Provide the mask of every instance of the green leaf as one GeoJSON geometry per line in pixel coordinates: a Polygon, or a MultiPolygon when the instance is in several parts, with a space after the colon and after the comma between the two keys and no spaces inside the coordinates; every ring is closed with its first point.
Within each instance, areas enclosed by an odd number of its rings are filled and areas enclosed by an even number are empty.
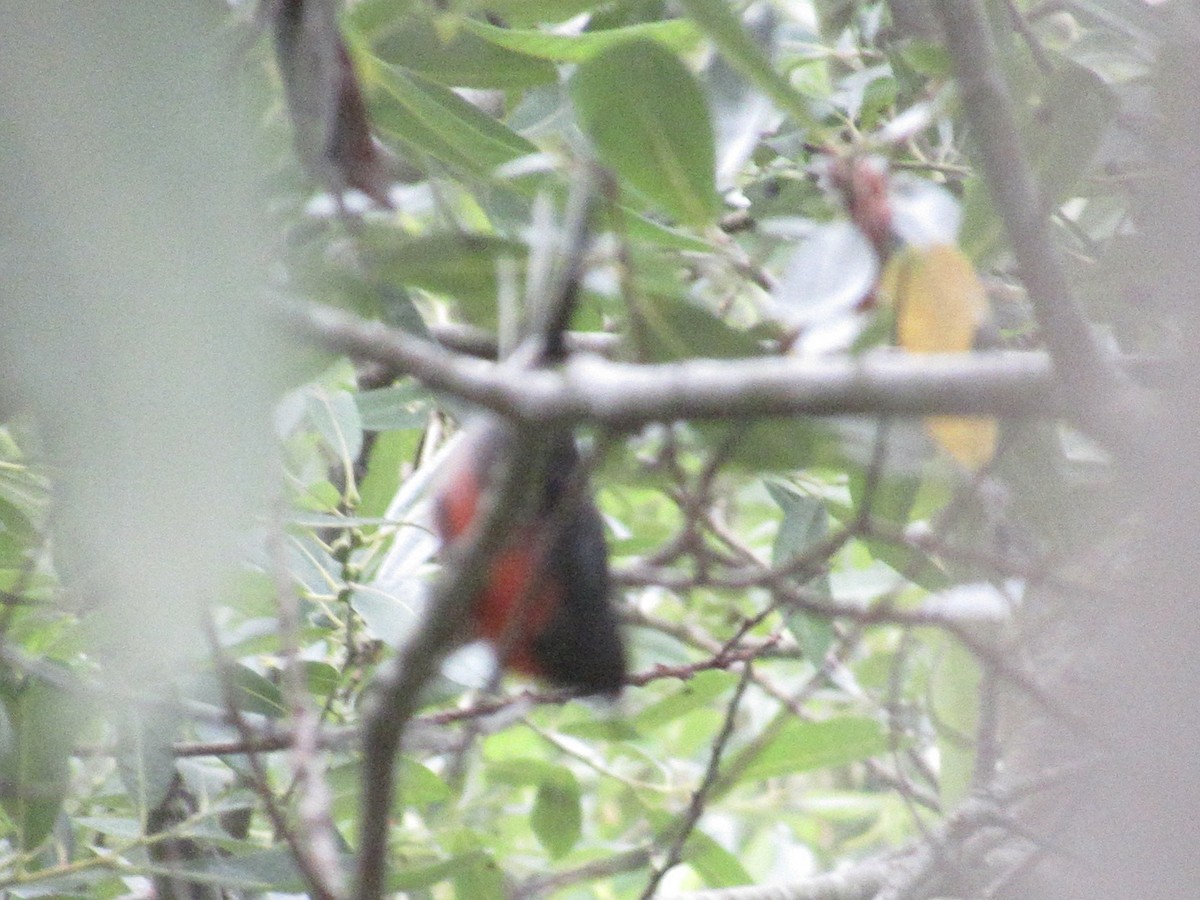
{"type": "Polygon", "coordinates": [[[676,295],[658,295],[644,299],[638,309],[639,328],[635,335],[641,357],[649,362],[668,362],[698,357],[713,359],[745,358],[761,355],[762,349],[754,338],[745,332],[734,328],[710,312],[676,295]]]}
{"type": "Polygon", "coordinates": [[[429,397],[427,392],[414,382],[355,394],[362,429],[369,431],[387,431],[391,430],[421,428],[427,423],[429,412],[429,397]]]}
{"type": "Polygon", "coordinates": [[[0,495],[0,566],[9,566],[18,567],[22,566],[29,551],[39,543],[38,530],[25,510],[0,495]]]}
{"type": "MultiPolygon", "coordinates": [[[[247,712],[257,713],[274,718],[282,717],[286,710],[279,687],[255,671],[241,664],[230,666],[229,676],[232,680],[239,708],[247,712]]],[[[224,706],[224,702],[221,681],[213,672],[192,674],[180,680],[180,687],[184,695],[217,706],[224,706]]]]}
{"type": "Polygon", "coordinates": [[[10,683],[0,687],[0,693],[7,719],[3,752],[0,756],[0,805],[17,828],[21,846],[26,851],[33,850],[49,836],[61,811],[69,786],[69,762],[77,737],[87,720],[87,709],[79,696],[66,693],[42,681],[30,681],[21,685],[10,683]]]}
{"type": "Polygon", "coordinates": [[[700,673],[682,685],[676,693],[644,709],[633,718],[634,727],[641,731],[658,728],[699,708],[709,708],[717,697],[734,687],[736,677],[724,671],[709,671],[700,673]]]}
{"type": "Polygon", "coordinates": [[[704,240],[654,221],[638,212],[622,208],[623,223],[627,236],[636,243],[652,244],[665,249],[705,253],[712,252],[713,247],[704,240]]]}
{"type": "Polygon", "coordinates": [[[400,646],[406,636],[410,634],[416,621],[416,611],[411,603],[376,590],[355,590],[352,595],[351,604],[355,611],[361,618],[373,637],[393,647],[400,646]]]}
{"type": "Polygon", "coordinates": [[[713,133],[705,97],[689,71],[676,56],[654,41],[639,39],[614,45],[582,64],[570,84],[582,129],[591,137],[602,160],[635,190],[684,223],[698,226],[712,223],[720,207],[715,188],[715,157],[713,133]]]}
{"type": "Polygon", "coordinates": [[[649,22],[617,28],[586,32],[576,35],[566,35],[538,30],[522,30],[496,27],[477,20],[464,21],[464,27],[493,44],[538,58],[560,62],[583,62],[618,43],[638,38],[654,40],[675,53],[693,49],[700,37],[700,33],[690,21],[682,19],[649,22]]]}
{"type": "Polygon", "coordinates": [[[744,867],[736,855],[732,854],[703,831],[694,830],[685,844],[685,860],[703,879],[709,888],[721,888],[752,884],[755,880],[744,867]]]}
{"type": "Polygon", "coordinates": [[[239,707],[245,711],[255,713],[274,718],[282,717],[288,711],[278,685],[264,677],[254,670],[237,663],[230,669],[239,707]]]}
{"type": "MultiPolygon", "coordinates": [[[[797,492],[789,486],[778,482],[766,481],[766,489],[784,513],[775,541],[772,559],[774,566],[786,565],[789,561],[801,556],[828,536],[829,512],[821,499],[797,492]]],[[[786,610],[785,617],[788,627],[800,645],[807,659],[815,665],[820,665],[834,640],[835,634],[832,624],[828,619],[816,617],[802,611],[786,610]]],[[[806,582],[805,586],[827,597],[831,596],[828,572],[824,572],[806,582]]]]}
{"type": "Polygon", "coordinates": [[[144,865],[140,868],[144,873],[177,876],[185,874],[193,881],[229,888],[260,892],[273,891],[292,893],[302,890],[305,885],[290,853],[284,847],[254,851],[237,856],[213,857],[185,861],[169,867],[164,866],[144,865]]]}
{"type": "Polygon", "coordinates": [[[130,705],[114,719],[118,730],[118,751],[116,759],[120,776],[142,819],[153,809],[160,805],[170,789],[177,772],[171,744],[182,722],[182,717],[176,710],[165,707],[154,708],[130,705]]]}
{"type": "Polygon", "coordinates": [[[579,839],[582,831],[581,791],[577,779],[567,768],[556,767],[553,777],[542,779],[536,794],[530,822],[535,835],[552,859],[557,859],[570,851],[579,839]]]}
{"type": "Polygon", "coordinates": [[[472,20],[444,20],[449,27],[442,29],[432,16],[415,11],[401,17],[393,17],[399,24],[373,42],[380,59],[396,63],[446,85],[457,87],[515,89],[554,82],[557,73],[554,66],[527,53],[514,51],[522,48],[506,48],[501,41],[488,40],[474,30],[472,20]]]}
{"type": "MultiPolygon", "coordinates": [[[[951,583],[945,570],[927,554],[906,544],[868,537],[860,539],[874,558],[886,564],[912,582],[930,591],[942,590],[951,583]]],[[[920,490],[921,480],[918,475],[893,474],[883,478],[873,495],[872,514],[877,520],[892,522],[898,529],[908,523],[910,511],[920,490]]],[[[828,508],[838,521],[848,525],[854,521],[865,499],[866,475],[860,469],[850,473],[849,485],[852,501],[850,506],[830,504],[828,508]]]]}
{"type": "Polygon", "coordinates": [[[794,470],[811,466],[820,461],[828,448],[830,433],[827,427],[818,419],[790,417],[759,420],[749,427],[745,425],[703,424],[696,429],[706,436],[711,445],[725,450],[728,462],[753,472],[794,470]]]}
{"type": "Polygon", "coordinates": [[[382,135],[389,136],[406,148],[419,165],[425,157],[464,174],[480,178],[488,178],[498,166],[535,152],[535,146],[449,89],[402,67],[391,65],[365,54],[361,77],[382,89],[371,103],[372,120],[382,135]]]}
{"type": "Polygon", "coordinates": [[[350,392],[342,390],[332,390],[316,384],[307,391],[305,401],[307,418],[317,430],[326,446],[337,460],[352,463],[361,454],[363,425],[354,397],[350,392]]]}
{"type": "Polygon", "coordinates": [[[845,717],[819,722],[791,721],[781,732],[739,775],[739,783],[755,782],[763,779],[841,766],[883,753],[888,747],[888,734],[883,725],[873,719],[850,717],[845,717]]]}
{"type": "Polygon", "coordinates": [[[406,431],[381,432],[372,446],[366,472],[359,485],[360,502],[356,510],[363,518],[372,519],[383,517],[400,484],[403,464],[414,458],[420,435],[417,431],[406,431]]]}
{"type": "Polygon", "coordinates": [[[785,565],[825,539],[828,533],[828,515],[824,502],[819,498],[800,493],[786,484],[768,480],[765,485],[768,492],[783,512],[783,518],[776,536],[772,557],[773,566],[785,565]]]}
{"type": "Polygon", "coordinates": [[[431,886],[466,873],[488,862],[486,855],[481,852],[468,852],[448,859],[424,863],[413,863],[399,862],[394,866],[394,870],[389,872],[386,882],[388,892],[414,891],[431,886]]]}
{"type": "MultiPolygon", "coordinates": [[[[1057,58],[1058,66],[1045,86],[1039,111],[1021,124],[1023,139],[1047,213],[1069,198],[1096,152],[1118,108],[1117,96],[1093,71],[1064,58],[1057,58]]],[[[977,265],[989,260],[998,250],[1002,242],[1003,227],[994,209],[985,183],[981,177],[967,181],[963,205],[962,248],[977,265]]]]}
{"type": "Polygon", "coordinates": [[[493,857],[486,853],[469,854],[469,851],[479,849],[479,839],[473,835],[460,835],[457,840],[450,842],[452,850],[463,855],[466,862],[464,866],[457,868],[454,880],[455,897],[474,900],[505,900],[508,895],[502,870],[493,857]]]}
{"type": "Polygon", "coordinates": [[[1031,145],[1034,149],[1034,166],[1043,194],[1057,202],[1066,199],[1072,192],[1101,143],[1118,108],[1118,100],[1112,90],[1094,71],[1064,57],[1058,59],[1058,65],[1045,91],[1042,112],[1037,118],[1036,137],[1031,145]]]}
{"type": "Polygon", "coordinates": [[[973,781],[976,751],[974,740],[978,724],[981,671],[977,660],[973,654],[951,637],[939,634],[932,638],[935,648],[940,651],[932,677],[932,703],[937,732],[940,763],[939,785],[942,802],[950,809],[969,793],[973,781]]]}
{"type": "Polygon", "coordinates": [[[401,757],[397,777],[397,792],[405,803],[423,807],[448,800],[451,796],[451,790],[444,780],[423,764],[409,757],[401,757]]]}
{"type": "Polygon", "coordinates": [[[375,270],[381,278],[429,290],[454,298],[462,304],[464,314],[474,323],[495,323],[498,286],[497,268],[502,260],[511,260],[521,267],[527,250],[520,243],[491,235],[442,233],[413,238],[407,237],[387,226],[367,226],[362,230],[361,239],[369,249],[375,270]]]}
{"type": "Polygon", "coordinates": [[[554,764],[532,757],[514,756],[493,761],[488,765],[487,774],[489,781],[516,786],[537,785],[556,777],[557,768],[554,764]]]}
{"type": "Polygon", "coordinates": [[[335,667],[325,662],[314,660],[306,660],[301,663],[303,672],[305,685],[308,691],[316,697],[324,699],[334,695],[341,681],[340,673],[335,667]]]}

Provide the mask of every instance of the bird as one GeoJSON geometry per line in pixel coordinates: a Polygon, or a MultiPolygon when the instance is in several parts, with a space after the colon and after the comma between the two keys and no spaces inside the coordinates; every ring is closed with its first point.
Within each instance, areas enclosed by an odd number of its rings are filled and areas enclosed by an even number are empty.
{"type": "MultiPolygon", "coordinates": [[[[470,614],[473,636],[492,644],[505,668],[584,695],[618,695],[627,677],[626,653],[616,610],[612,603],[607,547],[602,518],[590,495],[573,436],[565,433],[551,436],[543,471],[538,474],[537,497],[530,497],[509,536],[488,563],[483,586],[472,600],[470,614]]],[[[494,484],[512,445],[512,427],[499,418],[485,417],[467,426],[465,438],[449,461],[434,495],[434,519],[445,549],[457,546],[479,514],[482,498],[494,484]]]]}

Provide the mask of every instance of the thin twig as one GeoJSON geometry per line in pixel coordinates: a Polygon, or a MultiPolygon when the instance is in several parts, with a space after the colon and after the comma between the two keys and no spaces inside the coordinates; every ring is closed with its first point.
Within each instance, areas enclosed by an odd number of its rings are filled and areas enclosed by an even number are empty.
{"type": "Polygon", "coordinates": [[[655,868],[641,896],[641,900],[650,900],[654,895],[663,877],[682,860],[684,846],[703,813],[708,798],[717,784],[722,756],[733,731],[737,712],[752,675],[752,664],[747,662],[734,694],[729,703],[722,727],[712,746],[709,761],[700,785],[693,794],[687,810],[682,818],[670,831],[672,842],[662,865],[655,868]]]}
{"type": "MultiPolygon", "coordinates": [[[[489,561],[508,539],[512,520],[522,507],[521,497],[527,496],[526,469],[509,464],[462,543],[453,549],[415,635],[379,676],[365,722],[363,770],[356,896],[359,900],[377,900],[382,896],[386,863],[387,827],[394,794],[393,761],[406,727],[418,705],[420,689],[434,673],[442,657],[461,631],[472,601],[483,586],[489,561]]],[[[528,459],[536,450],[537,436],[519,430],[515,432],[512,459],[528,459]]]]}
{"type": "MultiPolygon", "coordinates": [[[[323,865],[314,859],[308,846],[291,826],[273,794],[265,767],[257,753],[250,751],[246,755],[251,777],[251,785],[262,802],[264,811],[278,837],[283,839],[310,891],[317,900],[340,900],[341,895],[325,881],[326,874],[323,865]]],[[[252,731],[241,712],[237,688],[232,677],[231,664],[226,656],[211,618],[204,615],[203,624],[216,670],[226,711],[234,727],[247,745],[252,745],[252,731]]]]}
{"type": "Polygon", "coordinates": [[[320,721],[309,704],[301,663],[299,640],[300,621],[298,596],[289,578],[283,538],[285,515],[283,498],[276,499],[274,523],[267,541],[278,611],[279,646],[282,665],[281,691],[292,717],[294,742],[291,749],[291,763],[297,797],[298,840],[307,848],[309,864],[320,873],[321,884],[334,896],[345,896],[346,880],[341,867],[331,809],[332,797],[321,762],[320,721]]]}

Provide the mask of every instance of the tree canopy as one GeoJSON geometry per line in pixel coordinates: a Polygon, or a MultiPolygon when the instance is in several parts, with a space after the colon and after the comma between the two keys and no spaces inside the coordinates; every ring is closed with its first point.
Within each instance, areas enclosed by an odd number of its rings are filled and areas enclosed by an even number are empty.
{"type": "Polygon", "coordinates": [[[1183,0],[754,0],[386,0],[107,5],[4,2],[0,169],[0,894],[6,897],[645,898],[1195,897],[1196,579],[1200,509],[1195,473],[1197,293],[1200,15],[1183,0]],[[496,665],[507,649],[469,641],[471,600],[551,477],[594,502],[605,531],[612,598],[630,659],[619,697],[595,699],[496,665]],[[431,500],[466,429],[483,415],[507,422],[496,471],[464,541],[441,549],[431,500]],[[561,471],[567,439],[578,447],[577,473],[561,471]]]}

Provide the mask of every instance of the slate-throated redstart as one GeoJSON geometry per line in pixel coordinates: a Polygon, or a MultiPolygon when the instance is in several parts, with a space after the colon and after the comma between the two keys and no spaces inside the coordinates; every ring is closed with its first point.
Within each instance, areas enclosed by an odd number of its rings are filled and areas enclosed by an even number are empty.
{"type": "MultiPolygon", "coordinates": [[[[573,437],[567,434],[552,439],[538,497],[530,499],[528,515],[514,525],[511,536],[489,563],[485,585],[472,604],[474,635],[490,642],[510,669],[588,694],[619,692],[627,675],[625,653],[615,610],[611,606],[607,551],[601,518],[588,493],[573,437]]],[[[464,443],[448,465],[435,499],[436,521],[444,543],[451,545],[467,531],[478,512],[482,495],[492,484],[512,440],[509,427],[496,419],[471,425],[464,443]]]]}

